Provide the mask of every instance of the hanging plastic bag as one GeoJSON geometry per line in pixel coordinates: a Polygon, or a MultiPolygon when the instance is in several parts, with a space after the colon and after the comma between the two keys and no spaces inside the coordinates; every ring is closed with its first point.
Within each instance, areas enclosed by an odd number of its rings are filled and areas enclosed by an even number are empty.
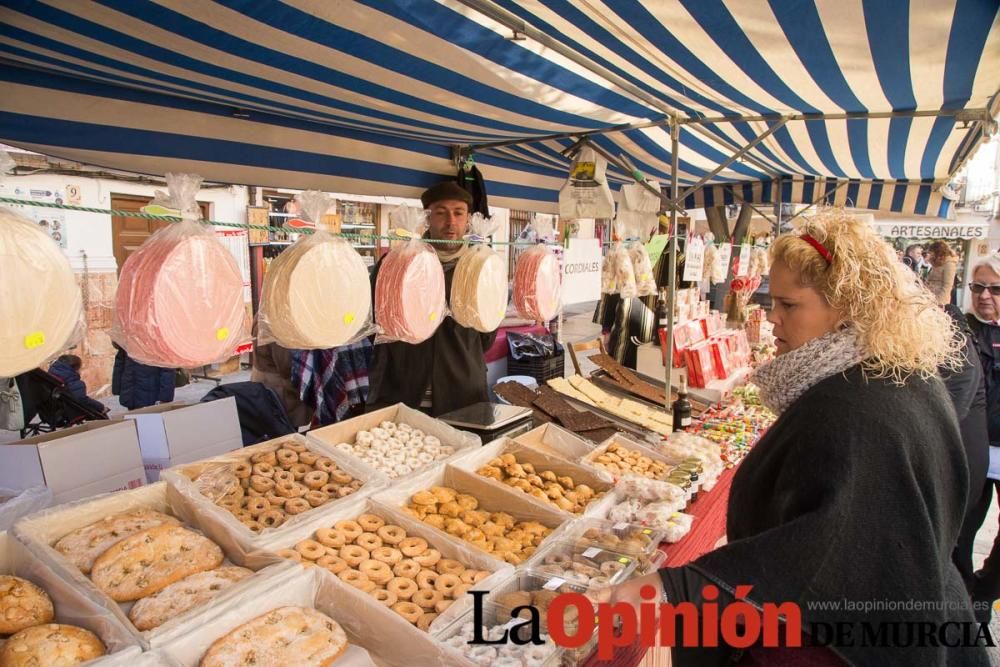
{"type": "Polygon", "coordinates": [[[497,232],[498,224],[476,212],[471,218],[469,226],[470,231],[466,238],[472,247],[457,262],[452,279],[450,302],[451,315],[458,324],[485,333],[496,330],[506,315],[508,291],[508,275],[506,261],[485,242],[497,232]]]}
{"type": "Polygon", "coordinates": [[[718,247],[713,243],[714,239],[714,234],[708,233],[705,237],[704,262],[701,280],[710,281],[713,273],[718,256],[718,247]]]}
{"type": "Polygon", "coordinates": [[[560,190],[559,201],[559,216],[567,220],[583,218],[613,218],[615,214],[614,198],[606,179],[607,161],[592,148],[584,146],[578,153],[571,166],[568,180],[560,190]]]}
{"type": "Polygon", "coordinates": [[[616,244],[606,254],[603,260],[602,269],[602,294],[617,294],[619,290],[617,279],[618,275],[615,252],[616,244]]]}
{"type": "MultiPolygon", "coordinates": [[[[617,214],[617,219],[621,220],[624,227],[623,239],[638,239],[646,243],[658,226],[658,214],[661,204],[660,198],[640,183],[630,183],[622,186],[619,195],[617,214]]],[[[659,190],[659,183],[655,181],[648,181],[649,185],[659,190]]]]}
{"type": "Polygon", "coordinates": [[[375,343],[399,341],[415,344],[425,341],[432,336],[448,314],[443,267],[434,248],[419,239],[427,227],[427,212],[403,205],[390,214],[390,222],[396,234],[410,238],[399,243],[381,260],[376,281],[375,303],[376,323],[380,332],[375,343]]]}
{"type": "Polygon", "coordinates": [[[655,279],[653,275],[653,269],[647,252],[644,245],[640,242],[636,241],[631,244],[628,249],[628,253],[633,270],[636,286],[636,296],[643,297],[657,294],[657,287],[655,279]]]}
{"type": "Polygon", "coordinates": [[[623,245],[619,243],[615,245],[614,251],[615,255],[614,259],[614,263],[616,274],[616,280],[621,298],[631,298],[637,296],[637,285],[635,272],[631,257],[623,245]]]}
{"type": "Polygon", "coordinates": [[[751,251],[749,267],[749,276],[764,276],[769,274],[770,265],[769,264],[768,250],[761,246],[754,246],[751,251]]]}
{"type": "MultiPolygon", "coordinates": [[[[41,227],[22,215],[8,208],[0,208],[0,377],[12,377],[47,364],[51,360],[83,338],[84,326],[81,290],[68,260],[56,243],[41,227]]],[[[13,161],[0,150],[0,177],[13,167],[13,161]]]]}
{"type": "Polygon", "coordinates": [[[322,230],[321,221],[333,200],[326,194],[313,190],[302,193],[296,197],[303,218],[316,226],[317,231],[303,238],[282,252],[270,265],[263,282],[258,323],[258,343],[262,345],[274,342],[288,349],[328,349],[356,342],[372,333],[371,291],[368,270],[361,256],[348,241],[322,230]]]}
{"type": "Polygon", "coordinates": [[[219,241],[211,227],[199,223],[200,211],[196,199],[202,178],[192,174],[166,174],[168,192],[158,191],[151,206],[180,211],[182,221],[156,232],[125,261],[120,273],[111,337],[135,360],[148,365],[171,368],[189,368],[223,361],[233,356],[237,347],[249,340],[248,314],[245,306],[242,276],[233,256],[219,241]]]}

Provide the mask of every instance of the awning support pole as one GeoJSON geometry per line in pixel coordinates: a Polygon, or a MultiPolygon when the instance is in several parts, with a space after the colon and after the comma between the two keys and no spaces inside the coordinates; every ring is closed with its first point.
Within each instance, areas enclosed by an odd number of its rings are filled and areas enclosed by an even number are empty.
{"type": "MultiPolygon", "coordinates": [[[[677,206],[672,206],[670,210],[671,225],[670,230],[668,265],[669,293],[670,297],[667,306],[667,325],[665,358],[666,362],[665,375],[665,410],[669,413],[671,409],[671,399],[673,356],[674,326],[674,310],[676,302],[677,282],[676,272],[677,260],[677,241],[678,237],[677,206]]],[[[679,146],[680,124],[675,122],[671,124],[671,203],[678,201],[679,185],[678,181],[679,163],[679,146]]]]}

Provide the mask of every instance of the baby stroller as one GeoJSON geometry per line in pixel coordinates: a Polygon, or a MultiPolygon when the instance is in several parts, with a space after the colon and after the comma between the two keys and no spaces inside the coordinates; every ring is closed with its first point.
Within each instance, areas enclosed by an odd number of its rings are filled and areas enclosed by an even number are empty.
{"type": "Polygon", "coordinates": [[[207,402],[226,398],[231,396],[235,398],[242,438],[245,447],[278,437],[297,432],[291,423],[284,408],[275,392],[265,385],[255,382],[238,382],[219,385],[206,394],[199,402],[207,402]]]}
{"type": "Polygon", "coordinates": [[[22,438],[29,437],[77,425],[90,420],[104,420],[109,419],[106,414],[84,404],[69,393],[60,379],[42,369],[34,369],[15,378],[23,406],[25,427],[20,432],[22,438]],[[39,421],[32,421],[37,417],[39,421]]]}

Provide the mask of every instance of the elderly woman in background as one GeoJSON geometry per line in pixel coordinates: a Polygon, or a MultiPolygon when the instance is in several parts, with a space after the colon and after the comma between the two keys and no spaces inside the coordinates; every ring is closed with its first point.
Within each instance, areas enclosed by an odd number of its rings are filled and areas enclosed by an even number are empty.
{"type": "Polygon", "coordinates": [[[962,344],[949,317],[869,225],[829,213],[805,224],[799,234],[780,237],[771,248],[771,320],[778,343],[778,357],[753,375],[763,402],[779,417],[735,472],[728,504],[727,544],[684,566],[665,569],[611,589],[611,600],[636,603],[660,596],[671,603],[689,601],[702,610],[704,585],[716,586],[720,613],[740,586],[753,586],[745,600],[759,609],[763,603],[797,603],[805,632],[816,622],[849,626],[855,641],[826,647],[674,648],[673,657],[676,665],[877,665],[882,666],[989,665],[983,646],[949,646],[960,639],[964,622],[974,638],[977,630],[965,586],[951,559],[965,511],[969,474],[955,415],[938,373],[939,366],[959,367],[962,344]],[[904,636],[875,648],[860,641],[864,624],[907,623],[948,629],[948,646],[909,644],[904,636]],[[848,610],[832,606],[841,600],[894,600],[900,607],[848,610]],[[905,604],[916,599],[927,603],[911,612],[905,604]]]}
{"type": "Polygon", "coordinates": [[[926,281],[928,289],[934,294],[938,304],[943,305],[951,303],[952,295],[954,290],[958,261],[957,253],[944,241],[936,241],[929,246],[931,268],[926,281]]]}

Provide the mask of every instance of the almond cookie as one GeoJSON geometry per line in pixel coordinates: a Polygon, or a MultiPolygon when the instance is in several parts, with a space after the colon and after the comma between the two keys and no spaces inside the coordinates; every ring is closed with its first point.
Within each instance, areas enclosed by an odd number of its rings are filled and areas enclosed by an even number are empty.
{"type": "Polygon", "coordinates": [[[217,545],[204,536],[179,526],[160,526],[133,535],[115,544],[95,561],[91,576],[95,584],[117,602],[133,601],[149,596],[190,575],[217,567],[223,562],[223,553],[217,545]]]}
{"type": "Polygon", "coordinates": [[[0,576],[0,635],[14,634],[28,627],[49,623],[54,619],[54,611],[52,601],[44,590],[27,580],[14,576],[0,576]]]}
{"type": "Polygon", "coordinates": [[[45,624],[27,628],[8,638],[0,648],[0,664],[4,667],[66,666],[86,662],[106,654],[105,647],[99,638],[88,630],[74,626],[58,624],[45,624]]]}
{"type": "Polygon", "coordinates": [[[172,584],[152,596],[139,600],[129,612],[129,618],[140,631],[150,630],[189,610],[207,603],[219,595],[226,589],[254,573],[250,569],[234,566],[224,566],[216,569],[194,574],[172,584]]]}
{"type": "Polygon", "coordinates": [[[347,648],[347,636],[339,624],[320,612],[313,609],[290,606],[276,609],[241,625],[215,642],[201,659],[200,667],[229,667],[233,665],[309,665],[326,666],[335,662],[347,648]]]}
{"type": "Polygon", "coordinates": [[[111,546],[120,540],[141,531],[164,524],[179,525],[179,521],[175,518],[153,510],[140,509],[133,512],[114,515],[70,532],[55,543],[54,548],[68,559],[85,574],[89,574],[96,559],[111,546]]]}

